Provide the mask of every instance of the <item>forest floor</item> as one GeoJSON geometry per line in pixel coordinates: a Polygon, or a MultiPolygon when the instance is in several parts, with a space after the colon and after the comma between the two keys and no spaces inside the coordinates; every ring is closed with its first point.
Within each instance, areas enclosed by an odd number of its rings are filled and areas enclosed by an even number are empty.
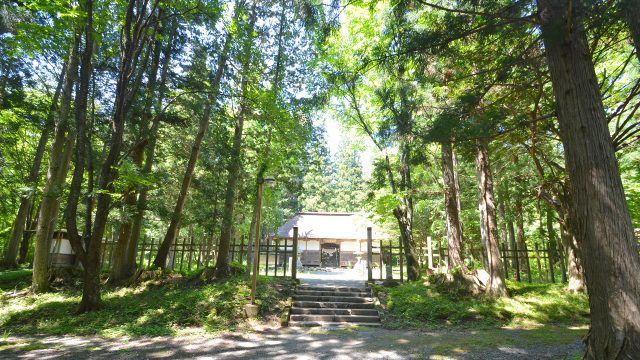
{"type": "Polygon", "coordinates": [[[292,287],[291,279],[258,276],[258,288],[256,302],[259,306],[261,315],[259,319],[245,319],[242,313],[244,304],[249,303],[250,285],[245,276],[235,276],[223,282],[203,282],[199,278],[173,273],[145,272],[146,280],[133,287],[116,287],[103,285],[101,307],[98,311],[82,314],[75,314],[82,292],[79,276],[53,281],[51,293],[34,294],[30,290],[31,270],[0,271],[0,334],[41,335],[96,335],[106,337],[137,336],[171,336],[201,334],[212,334],[231,331],[250,331],[259,326],[272,326],[281,322],[279,317],[287,303],[292,287]]]}
{"type": "Polygon", "coordinates": [[[80,298],[80,288],[73,284],[57,284],[52,293],[36,294],[29,293],[30,270],[0,272],[0,358],[130,359],[145,358],[213,358],[354,359],[580,359],[583,350],[581,340],[588,330],[588,308],[585,294],[565,293],[562,284],[528,284],[508,282],[510,297],[500,299],[478,298],[419,283],[410,283],[391,288],[375,287],[383,308],[383,328],[302,329],[280,328],[280,316],[290,293],[291,283],[285,279],[260,278],[258,298],[263,316],[256,320],[243,319],[238,311],[247,300],[249,288],[243,276],[219,283],[197,283],[178,274],[164,275],[131,288],[104,287],[102,310],[76,316],[73,311],[80,298]]]}
{"type": "Polygon", "coordinates": [[[232,333],[212,335],[157,337],[128,337],[108,338],[92,336],[10,336],[0,341],[0,358],[75,359],[189,359],[193,358],[222,359],[420,359],[581,359],[583,350],[580,338],[587,329],[547,326],[534,329],[437,330],[427,331],[395,330],[368,328],[322,329],[318,328],[306,329],[283,328],[244,333],[232,333]]]}

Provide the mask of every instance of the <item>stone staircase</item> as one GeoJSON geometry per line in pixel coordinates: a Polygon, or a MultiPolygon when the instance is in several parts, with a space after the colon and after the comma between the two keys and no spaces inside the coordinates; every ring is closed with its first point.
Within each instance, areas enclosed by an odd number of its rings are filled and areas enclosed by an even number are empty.
{"type": "Polygon", "coordinates": [[[293,297],[293,304],[290,315],[289,326],[297,327],[358,325],[363,326],[381,326],[378,312],[375,308],[370,289],[366,288],[343,287],[331,286],[332,287],[303,285],[298,288],[293,297]]]}

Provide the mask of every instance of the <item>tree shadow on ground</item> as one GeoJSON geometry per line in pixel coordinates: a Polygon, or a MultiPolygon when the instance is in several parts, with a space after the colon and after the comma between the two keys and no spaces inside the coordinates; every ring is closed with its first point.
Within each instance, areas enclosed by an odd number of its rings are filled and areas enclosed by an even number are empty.
{"type": "MultiPolygon", "coordinates": [[[[32,294],[21,294],[7,300],[10,305],[9,309],[0,310],[0,326],[10,333],[25,334],[44,334],[61,335],[65,334],[84,335],[98,334],[108,336],[149,336],[174,335],[183,329],[192,327],[199,328],[206,332],[215,332],[232,330],[243,324],[244,320],[241,313],[243,305],[248,302],[249,288],[243,278],[233,278],[228,281],[205,285],[194,285],[186,281],[178,281],[156,285],[152,283],[134,288],[104,288],[101,307],[98,311],[82,314],[74,314],[81,295],[78,291],[63,291],[36,295],[32,294]]],[[[280,294],[274,283],[280,280],[260,279],[258,301],[262,309],[277,311],[286,294],[280,294]]],[[[264,311],[265,316],[271,316],[268,311],[264,311]]]]}
{"type": "Polygon", "coordinates": [[[407,358],[440,359],[444,357],[452,359],[477,359],[498,358],[521,359],[568,359],[579,358],[583,351],[580,339],[585,330],[571,330],[560,327],[547,327],[538,329],[495,329],[484,331],[446,331],[426,332],[360,328],[343,330],[328,330],[284,329],[245,334],[227,334],[214,337],[201,336],[148,338],[108,339],[97,337],[37,337],[9,339],[10,344],[0,348],[0,355],[4,354],[9,357],[34,356],[45,353],[50,357],[108,359],[129,358],[162,358],[183,359],[204,357],[214,359],[274,359],[403,359],[407,358]]]}

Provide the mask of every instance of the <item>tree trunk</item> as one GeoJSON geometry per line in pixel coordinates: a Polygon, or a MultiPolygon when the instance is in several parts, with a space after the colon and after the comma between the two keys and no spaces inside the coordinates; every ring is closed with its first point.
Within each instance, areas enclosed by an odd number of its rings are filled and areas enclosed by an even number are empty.
{"type": "MultiPolygon", "coordinates": [[[[144,210],[140,211],[139,203],[146,207],[147,188],[133,185],[129,188],[124,200],[124,208],[125,216],[120,225],[117,243],[113,253],[112,270],[109,277],[109,283],[116,284],[131,277],[136,272],[136,264],[137,246],[142,224],[142,217],[144,210]],[[129,211],[135,215],[129,216],[129,211]]],[[[131,157],[137,168],[141,168],[145,153],[145,146],[150,149],[146,151],[155,151],[156,136],[159,122],[157,116],[149,130],[149,124],[152,116],[151,109],[154,104],[158,70],[160,66],[160,57],[162,53],[162,41],[156,37],[153,48],[153,54],[148,83],[144,108],[139,128],[145,133],[134,147],[131,157]]],[[[150,173],[153,159],[153,155],[148,157],[142,172],[146,175],[150,173]]],[[[171,43],[173,35],[172,30],[167,42],[171,43]]],[[[162,103],[162,95],[159,94],[159,102],[162,103]]],[[[166,78],[164,71],[162,77],[166,78]]]]}
{"type": "Polygon", "coordinates": [[[33,163],[28,176],[25,180],[25,184],[32,187],[22,195],[20,206],[12,227],[12,231],[8,242],[3,261],[3,266],[10,268],[17,267],[16,257],[18,252],[18,245],[20,240],[24,238],[24,233],[26,222],[33,204],[33,199],[38,183],[40,176],[40,170],[42,161],[54,120],[54,115],[58,108],[58,102],[64,82],[67,67],[67,63],[63,64],[61,73],[59,77],[55,93],[48,111],[46,122],[39,139],[35,154],[33,163]]]}
{"type": "MultiPolygon", "coordinates": [[[[515,228],[512,220],[508,220],[507,225],[508,230],[509,234],[509,247],[512,252],[516,249],[516,241],[515,228]]],[[[511,264],[512,268],[516,268],[516,261],[520,261],[516,259],[517,253],[516,255],[514,251],[511,261],[511,264]]]]}
{"type": "Polygon", "coordinates": [[[503,196],[499,196],[498,214],[500,219],[501,219],[500,224],[501,224],[500,229],[500,233],[501,245],[505,247],[506,248],[508,244],[508,231],[507,226],[506,213],[504,207],[504,201],[503,196]]]}
{"type": "Polygon", "coordinates": [[[23,265],[26,261],[28,252],[31,238],[32,238],[37,226],[37,222],[38,216],[40,209],[40,202],[35,210],[31,209],[30,214],[28,218],[26,226],[26,230],[23,234],[21,243],[20,247],[18,263],[23,265]]]}
{"type": "MultiPolygon", "coordinates": [[[[137,210],[139,187],[135,185],[131,185],[124,196],[123,207],[124,216],[121,220],[118,232],[118,238],[112,254],[112,267],[108,283],[116,284],[131,277],[135,272],[136,268],[137,240],[132,241],[132,234],[134,230],[134,223],[136,218],[137,210]]],[[[131,152],[131,160],[137,169],[141,169],[147,144],[151,141],[150,136],[155,136],[155,131],[149,129],[149,123],[151,116],[151,107],[153,103],[161,50],[161,40],[154,35],[158,27],[153,29],[154,46],[146,52],[143,63],[147,65],[149,56],[153,52],[151,68],[148,74],[148,81],[144,106],[138,129],[143,134],[136,141],[131,152]]],[[[147,66],[142,65],[139,76],[135,82],[138,88],[147,66]]],[[[162,9],[153,15],[157,19],[161,18],[162,9]]],[[[159,28],[161,20],[157,20],[159,28]]]]}
{"type": "Polygon", "coordinates": [[[636,276],[640,268],[640,260],[613,146],[611,142],[604,110],[582,20],[582,5],[580,1],[564,0],[560,1],[538,0],[538,5],[543,38],[555,97],[570,187],[576,234],[579,239],[591,311],[591,330],[586,340],[587,346],[586,359],[633,359],[640,353],[640,277],[636,276]]]}
{"type": "Polygon", "coordinates": [[[556,251],[556,247],[557,243],[556,240],[557,238],[555,230],[553,225],[555,220],[551,209],[548,209],[547,212],[546,227],[547,225],[548,242],[549,242],[548,246],[554,261],[554,267],[555,265],[555,261],[557,261],[559,257],[556,251]]]}
{"type": "Polygon", "coordinates": [[[486,215],[483,218],[484,224],[486,231],[486,246],[484,251],[487,258],[488,270],[490,277],[486,289],[487,293],[494,296],[501,296],[506,294],[505,275],[502,261],[500,256],[497,233],[497,228],[496,213],[493,192],[493,183],[488,154],[488,149],[485,142],[478,140],[477,145],[476,170],[478,177],[478,187],[480,195],[480,211],[486,215]]]}
{"type": "Polygon", "coordinates": [[[253,255],[252,251],[255,241],[255,237],[258,236],[255,232],[255,228],[258,212],[261,211],[259,201],[260,182],[262,181],[268,168],[271,140],[271,129],[269,129],[267,136],[267,143],[265,147],[262,162],[259,168],[257,177],[256,178],[256,201],[254,205],[253,213],[249,231],[248,251],[246,272],[248,277],[251,273],[252,269],[253,255]]]}
{"type": "Polygon", "coordinates": [[[487,243],[487,230],[486,226],[487,222],[485,211],[483,203],[480,198],[478,204],[479,214],[479,218],[480,238],[481,246],[483,250],[481,253],[481,257],[482,263],[485,268],[488,268],[488,260],[486,255],[487,243]]]}
{"type": "Polygon", "coordinates": [[[68,136],[69,119],[73,86],[76,78],[78,59],[78,49],[79,35],[74,40],[70,54],[63,87],[61,94],[61,99],[58,122],[56,126],[52,145],[49,156],[49,164],[47,178],[43,192],[43,198],[41,203],[35,241],[32,287],[35,292],[48,291],[48,283],[49,247],[59,211],[60,198],[68,170],[73,142],[73,137],[68,136]]]}
{"type": "Polygon", "coordinates": [[[207,129],[211,115],[211,108],[217,100],[221,81],[226,65],[228,54],[231,44],[231,36],[227,34],[223,50],[218,61],[216,72],[214,77],[211,81],[212,86],[199,124],[199,128],[193,143],[192,149],[174,211],[171,218],[171,222],[163,240],[158,250],[158,253],[153,263],[153,267],[165,269],[166,262],[170,246],[174,243],[178,233],[182,212],[199,153],[201,144],[207,129]]]}
{"type": "MultiPolygon", "coordinates": [[[[480,240],[483,251],[481,253],[482,263],[485,268],[489,268],[488,259],[486,255],[487,253],[487,232],[488,234],[487,225],[486,208],[485,203],[482,197],[482,193],[479,193],[478,203],[479,217],[480,240]]],[[[476,177],[479,184],[483,175],[480,172],[480,168],[476,166],[476,177]]]]}
{"type": "Polygon", "coordinates": [[[585,290],[583,271],[582,264],[577,254],[578,243],[574,232],[570,223],[564,223],[563,228],[561,232],[562,240],[565,249],[567,265],[568,281],[567,290],[571,292],[581,292],[585,290]]]}
{"type": "MultiPolygon", "coordinates": [[[[400,202],[396,207],[393,212],[399,224],[400,236],[403,246],[407,270],[407,278],[410,282],[418,280],[419,274],[419,262],[415,252],[415,244],[413,236],[413,188],[411,176],[411,143],[413,136],[413,116],[412,111],[413,105],[409,98],[409,91],[410,87],[406,82],[404,77],[405,69],[402,64],[397,68],[399,83],[398,93],[400,101],[399,108],[393,111],[395,123],[398,129],[399,140],[400,166],[400,175],[399,190],[402,194],[400,202]]],[[[389,173],[390,182],[393,184],[391,174],[389,173]]],[[[388,161],[387,163],[388,170],[390,168],[388,161]]]]}
{"type": "MultiPolygon", "coordinates": [[[[209,236],[206,245],[205,255],[205,259],[204,263],[208,265],[210,261],[213,257],[212,254],[213,250],[214,240],[218,220],[219,216],[218,209],[218,205],[219,197],[218,199],[219,192],[216,192],[214,198],[213,205],[214,203],[213,218],[213,223],[211,229],[211,236],[209,236]]],[[[249,242],[249,247],[248,251],[249,251],[248,257],[251,256],[250,248],[251,244],[249,242]]]]}
{"type": "MultiPolygon", "coordinates": [[[[96,211],[91,238],[86,253],[83,293],[77,312],[81,313],[96,310],[100,303],[100,264],[102,241],[110,209],[111,201],[110,193],[114,192],[113,183],[117,176],[117,171],[115,167],[119,160],[123,140],[125,120],[130,98],[129,91],[136,90],[129,87],[134,65],[145,43],[146,27],[149,23],[139,20],[147,16],[146,5],[136,9],[136,0],[130,0],[128,3],[122,32],[120,64],[115,92],[114,111],[111,122],[111,132],[109,141],[104,144],[108,146],[108,152],[103,162],[99,175],[96,211]]],[[[157,0],[151,6],[156,9],[157,0]]]]}
{"type": "Polygon", "coordinates": [[[449,261],[448,263],[449,271],[458,268],[465,270],[465,266],[462,255],[463,239],[463,234],[459,216],[458,199],[459,195],[455,183],[453,154],[451,142],[441,142],[443,174],[445,187],[445,205],[449,261]]]}
{"type": "Polygon", "coordinates": [[[243,50],[243,56],[241,90],[242,98],[238,115],[236,117],[233,140],[228,169],[228,174],[223,213],[223,217],[221,225],[221,233],[219,241],[215,272],[216,277],[221,278],[228,277],[230,273],[229,258],[229,253],[234,220],[233,215],[234,211],[236,190],[239,178],[239,174],[241,163],[242,131],[243,133],[244,119],[248,110],[247,98],[248,74],[250,70],[251,50],[253,43],[253,32],[256,19],[256,10],[255,3],[251,11],[251,16],[248,29],[249,37],[246,41],[243,50]]]}
{"type": "Polygon", "coordinates": [[[545,281],[546,277],[541,267],[541,258],[539,254],[540,250],[540,244],[542,244],[542,249],[544,249],[544,241],[547,237],[546,232],[546,228],[544,222],[544,217],[546,210],[538,199],[536,206],[537,213],[538,217],[538,234],[540,241],[537,245],[536,243],[535,254],[538,267],[538,274],[540,281],[545,281]]]}
{"type": "Polygon", "coordinates": [[[23,237],[29,214],[32,209],[34,195],[38,182],[41,163],[48,140],[50,129],[48,123],[42,131],[36,150],[33,163],[28,177],[24,183],[31,187],[22,195],[20,204],[7,245],[2,265],[7,268],[15,268],[18,264],[16,260],[18,255],[18,249],[20,241],[23,237]]]}
{"type": "Polygon", "coordinates": [[[401,143],[400,169],[401,175],[400,190],[406,193],[402,196],[401,203],[395,208],[393,212],[398,222],[400,231],[400,239],[404,248],[407,271],[407,279],[410,281],[416,281],[419,276],[419,263],[415,251],[415,244],[412,231],[413,221],[413,200],[410,192],[412,188],[410,168],[409,160],[410,156],[410,146],[404,139],[401,143]]]}
{"type": "Polygon", "coordinates": [[[564,202],[561,205],[559,215],[562,219],[561,224],[561,239],[565,249],[567,264],[568,284],[567,289],[571,292],[580,292],[585,290],[584,275],[584,270],[582,264],[579,248],[579,242],[575,232],[576,221],[571,208],[570,203],[571,199],[570,194],[565,194],[562,198],[564,202]]]}
{"type": "MultiPolygon", "coordinates": [[[[162,108],[166,91],[165,89],[168,77],[173,41],[178,23],[174,21],[170,30],[169,37],[162,53],[163,57],[162,69],[160,79],[158,86],[158,94],[155,100],[155,104],[156,116],[153,120],[149,133],[148,140],[146,147],[145,164],[143,169],[143,173],[145,177],[151,174],[155,157],[155,151],[157,140],[157,135],[160,123],[158,116],[162,108]]],[[[139,187],[139,194],[136,206],[136,210],[130,234],[129,243],[127,254],[128,262],[131,272],[135,271],[135,257],[137,253],[137,245],[141,236],[144,214],[146,210],[149,187],[145,185],[139,187]]],[[[160,61],[154,57],[152,69],[153,78],[157,73],[156,65],[160,61]]],[[[150,109],[147,109],[147,117],[151,117],[150,109]]],[[[156,87],[154,81],[154,88],[156,87]]]]}
{"type": "MultiPolygon", "coordinates": [[[[138,195],[135,187],[133,185],[127,192],[124,197],[124,219],[121,221],[118,232],[118,238],[112,254],[112,268],[109,277],[109,283],[116,284],[132,276],[135,272],[136,267],[135,258],[135,246],[132,247],[131,237],[133,225],[131,219],[133,216],[130,215],[136,207],[138,200],[138,195]]],[[[131,156],[134,164],[137,168],[141,167],[144,154],[145,143],[141,142],[136,144],[131,156]]]]}
{"type": "Polygon", "coordinates": [[[96,87],[95,74],[92,78],[91,112],[89,128],[87,134],[87,141],[89,145],[87,148],[87,195],[85,201],[85,214],[83,235],[84,241],[84,248],[88,249],[92,231],[92,222],[94,203],[94,196],[93,194],[95,181],[94,170],[94,157],[92,145],[92,141],[95,121],[95,97],[96,87]]]}
{"type": "Polygon", "coordinates": [[[516,235],[516,239],[518,246],[518,255],[521,272],[522,271],[526,272],[530,279],[531,274],[529,274],[530,266],[529,262],[528,249],[525,238],[523,208],[521,194],[516,194],[515,214],[516,220],[516,226],[517,230],[516,235]]]}
{"type": "Polygon", "coordinates": [[[185,172],[178,197],[171,219],[170,225],[160,246],[156,257],[153,263],[153,267],[164,269],[171,244],[175,242],[178,235],[182,212],[188,194],[188,190],[191,182],[199,154],[201,144],[209,124],[211,113],[212,102],[207,100],[199,125],[185,172]]]}
{"type": "MultiPolygon", "coordinates": [[[[256,219],[259,209],[258,199],[259,183],[264,176],[268,168],[271,143],[271,128],[269,126],[267,136],[267,143],[265,147],[262,161],[259,167],[258,174],[256,178],[256,189],[255,187],[256,200],[253,211],[252,218],[250,225],[248,243],[248,252],[246,268],[246,275],[250,277],[253,266],[253,249],[255,230],[255,225],[256,219]]],[[[271,93],[274,103],[277,104],[280,91],[280,86],[281,74],[284,69],[283,63],[284,51],[284,37],[286,21],[286,0],[282,0],[281,3],[278,38],[278,51],[276,55],[274,69],[274,77],[272,83],[272,89],[271,93]]]]}
{"type": "Polygon", "coordinates": [[[629,31],[632,39],[638,61],[640,62],[640,0],[622,0],[619,4],[622,16],[627,23],[629,27],[629,31]]]}
{"type": "MultiPolygon", "coordinates": [[[[229,264],[229,253],[234,221],[233,216],[234,211],[236,190],[238,182],[238,177],[240,169],[242,137],[245,113],[247,104],[245,103],[236,118],[233,141],[228,170],[228,175],[222,223],[221,226],[221,232],[216,263],[216,277],[221,278],[228,277],[230,269],[229,264]]],[[[246,83],[244,85],[243,98],[245,98],[246,92],[246,83]]]]}
{"type": "Polygon", "coordinates": [[[75,117],[76,123],[75,130],[76,134],[75,165],[70,189],[64,214],[67,230],[67,234],[71,245],[78,260],[82,262],[84,267],[85,254],[82,239],[77,230],[77,210],[81,192],[84,175],[86,151],[91,146],[88,143],[86,125],[88,102],[89,89],[92,71],[93,37],[93,0],[86,0],[85,2],[81,2],[81,6],[86,13],[86,22],[84,27],[85,37],[84,48],[80,70],[79,86],[76,94],[75,105],[75,117]]]}

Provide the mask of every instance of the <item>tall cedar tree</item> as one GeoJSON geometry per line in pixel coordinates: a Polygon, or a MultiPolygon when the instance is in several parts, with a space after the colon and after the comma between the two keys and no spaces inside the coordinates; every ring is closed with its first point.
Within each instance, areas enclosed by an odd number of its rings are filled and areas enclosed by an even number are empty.
{"type": "Polygon", "coordinates": [[[121,33],[121,46],[120,61],[114,101],[114,112],[111,118],[110,129],[110,137],[107,143],[107,153],[100,170],[96,210],[91,237],[86,253],[83,292],[78,312],[82,313],[95,310],[100,306],[100,265],[102,242],[111,205],[111,193],[115,192],[114,183],[118,175],[116,166],[121,155],[126,115],[131,105],[132,95],[136,89],[131,84],[136,64],[141,52],[149,42],[148,29],[151,23],[152,15],[158,8],[158,0],[151,3],[144,1],[128,0],[123,27],[121,33]]]}
{"type": "Polygon", "coordinates": [[[216,277],[223,278],[230,276],[229,252],[231,241],[233,235],[234,215],[234,210],[241,163],[241,156],[243,135],[244,121],[250,110],[248,100],[248,84],[252,66],[251,65],[253,41],[255,34],[254,30],[257,16],[256,5],[254,2],[251,10],[249,21],[246,31],[247,37],[244,41],[242,52],[241,84],[240,89],[241,93],[240,108],[235,118],[235,125],[231,151],[228,168],[228,175],[220,237],[215,272],[216,277]]]}
{"type": "Polygon", "coordinates": [[[576,216],[576,231],[581,247],[591,312],[591,328],[587,340],[587,359],[631,359],[640,354],[640,280],[636,273],[640,268],[640,260],[613,146],[607,126],[606,117],[583,22],[585,8],[581,1],[560,0],[556,1],[538,0],[538,11],[560,124],[560,131],[565,153],[566,167],[570,178],[572,202],[576,216]]]}
{"type": "Polygon", "coordinates": [[[53,142],[50,149],[48,171],[38,218],[38,224],[36,232],[35,245],[33,261],[32,290],[36,292],[47,291],[49,287],[48,280],[49,251],[50,241],[56,224],[62,190],[67,174],[74,142],[74,138],[68,134],[70,123],[70,116],[72,96],[72,91],[76,78],[78,62],[78,50],[80,35],[76,30],[77,35],[74,39],[70,53],[61,96],[58,121],[55,127],[53,142]]]}

